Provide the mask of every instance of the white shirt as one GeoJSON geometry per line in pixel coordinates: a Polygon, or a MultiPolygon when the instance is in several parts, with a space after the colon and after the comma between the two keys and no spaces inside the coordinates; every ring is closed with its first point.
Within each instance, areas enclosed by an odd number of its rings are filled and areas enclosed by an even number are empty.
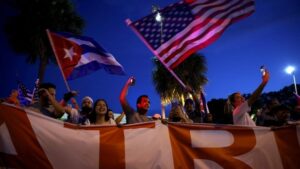
{"type": "Polygon", "coordinates": [[[248,101],[246,101],[239,106],[234,109],[233,114],[233,119],[234,125],[252,126],[256,126],[255,122],[251,119],[249,114],[247,113],[252,110],[250,106],[249,108],[248,101]]]}

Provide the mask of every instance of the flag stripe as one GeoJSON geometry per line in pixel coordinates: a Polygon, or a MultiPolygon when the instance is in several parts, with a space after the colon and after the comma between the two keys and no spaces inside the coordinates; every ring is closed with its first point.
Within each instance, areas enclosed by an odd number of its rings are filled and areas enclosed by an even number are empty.
{"type": "Polygon", "coordinates": [[[189,50],[184,53],[185,52],[182,52],[182,56],[174,62],[171,64],[166,64],[172,69],[173,69],[177,66],[188,57],[192,54],[196,52],[201,49],[202,49],[206,46],[207,46],[212,43],[222,35],[222,33],[226,30],[222,30],[222,31],[218,33],[211,37],[212,38],[207,39],[207,41],[203,43],[198,45],[191,48],[189,48],[189,50]]]}
{"type": "MultiPolygon", "coordinates": [[[[190,38],[194,38],[196,40],[205,37],[205,35],[209,35],[214,32],[214,27],[220,26],[220,29],[223,29],[230,24],[229,16],[236,14],[235,12],[240,10],[244,8],[244,6],[237,8],[233,9],[229,9],[236,6],[233,5],[227,9],[223,9],[222,11],[218,11],[214,13],[206,18],[199,18],[200,22],[200,23],[195,20],[196,24],[196,25],[191,27],[189,31],[182,37],[174,42],[172,43],[176,45],[171,45],[167,48],[163,50],[165,51],[160,52],[159,56],[163,56],[163,59],[167,57],[172,57],[175,55],[173,53],[176,51],[168,52],[173,54],[173,55],[169,56],[168,55],[164,56],[166,52],[167,51],[172,50],[171,47],[175,48],[179,51],[182,45],[184,49],[184,45],[192,43],[194,41],[190,41],[189,42],[190,38]],[[177,44],[181,42],[181,46],[177,44]],[[219,13],[221,14],[216,16],[216,14],[220,14],[219,13]],[[224,24],[222,24],[222,20],[223,22],[224,24]],[[228,22],[226,23],[225,24],[224,22],[228,22]],[[204,20],[203,22],[201,21],[204,20]]],[[[165,61],[168,62],[168,60],[165,61]]]]}
{"type": "Polygon", "coordinates": [[[115,59],[114,57],[111,57],[107,55],[103,56],[104,55],[99,55],[96,53],[86,53],[84,54],[83,54],[81,59],[77,65],[76,66],[76,67],[83,66],[81,65],[86,64],[91,61],[97,61],[97,62],[105,65],[120,66],[121,66],[115,59]]]}
{"type": "Polygon", "coordinates": [[[83,75],[89,74],[102,68],[108,73],[111,74],[120,74],[124,73],[122,68],[118,67],[120,66],[113,65],[99,64],[100,63],[96,61],[92,61],[86,64],[83,64],[79,66],[76,67],[76,69],[74,69],[72,74],[70,75],[68,79],[71,80],[76,79],[78,77],[85,76],[83,75]]]}
{"type": "Polygon", "coordinates": [[[155,13],[142,18],[130,24],[130,25],[153,52],[164,64],[172,69],[174,68],[184,60],[191,54],[205,47],[215,41],[224,31],[232,23],[249,15],[254,12],[254,0],[208,0],[206,1],[198,0],[191,1],[186,1],[173,4],[159,11],[163,17],[163,22],[162,27],[154,20],[155,13]]]}
{"type": "MultiPolygon", "coordinates": [[[[164,59],[168,66],[174,62],[169,63],[170,60],[179,59],[177,58],[181,56],[180,53],[181,51],[185,50],[189,50],[188,46],[196,46],[193,44],[198,43],[196,44],[201,45],[201,43],[207,44],[201,47],[203,48],[210,44],[205,42],[216,34],[218,34],[218,38],[220,36],[219,32],[226,29],[231,23],[232,20],[224,19],[228,16],[225,16],[219,20],[215,24],[211,26],[204,32],[199,36],[197,36],[197,32],[194,33],[189,36],[190,38],[185,38],[187,39],[180,45],[178,45],[175,49],[174,47],[174,51],[171,50],[170,55],[168,55],[164,56],[168,58],[164,59]],[[192,39],[190,40],[191,37],[192,39]]],[[[233,12],[232,16],[234,14],[233,12]]],[[[235,9],[238,10],[240,9],[235,9]]]]}
{"type": "Polygon", "coordinates": [[[28,106],[32,101],[33,95],[32,95],[30,90],[28,89],[27,88],[23,82],[19,81],[18,82],[18,92],[19,94],[18,98],[20,102],[21,105],[24,106],[28,106]]]}
{"type": "Polygon", "coordinates": [[[103,57],[112,57],[112,55],[108,53],[103,50],[101,51],[98,49],[94,47],[92,47],[85,45],[80,45],[82,49],[83,49],[82,54],[90,53],[94,53],[102,56],[103,57]]]}
{"type": "MultiPolygon", "coordinates": [[[[189,2],[185,1],[188,3],[190,3],[191,8],[194,8],[198,6],[206,6],[210,4],[218,3],[221,1],[215,0],[207,0],[203,2],[201,1],[193,0],[195,1],[189,2]]],[[[225,0],[221,0],[223,1],[225,0]]]]}
{"type": "Polygon", "coordinates": [[[113,56],[113,55],[104,50],[95,40],[89,37],[76,35],[64,32],[49,32],[49,38],[51,38],[53,42],[52,46],[55,52],[56,52],[57,58],[64,76],[66,80],[71,80],[87,75],[96,71],[102,68],[110,74],[124,75],[125,73],[123,68],[113,56]]]}
{"type": "Polygon", "coordinates": [[[222,35],[225,30],[221,30],[221,31],[217,33],[213,36],[208,38],[207,40],[200,44],[196,46],[191,46],[184,51],[178,54],[178,56],[172,60],[171,61],[173,62],[169,62],[165,65],[167,65],[173,69],[177,66],[188,57],[192,54],[204,48],[215,41],[222,35]]]}
{"type": "Polygon", "coordinates": [[[208,41],[209,39],[213,39],[215,40],[223,33],[225,29],[224,27],[226,27],[230,24],[228,20],[228,22],[224,22],[218,27],[216,27],[217,25],[212,26],[207,32],[207,33],[202,39],[198,38],[192,39],[194,40],[186,41],[183,45],[182,43],[182,47],[173,52],[172,52],[170,56],[167,55],[168,59],[164,60],[167,62],[167,65],[171,65],[175,58],[175,60],[181,57],[181,53],[183,53],[188,50],[189,50],[188,46],[196,46],[193,44],[197,43],[199,47],[197,47],[197,50],[199,50],[206,47],[207,46],[214,41],[208,41]],[[215,27],[217,28],[213,29],[215,27]],[[171,63],[168,62],[171,61],[171,63]],[[212,36],[217,36],[215,37],[212,36]],[[202,43],[204,44],[201,44],[202,43]]]}

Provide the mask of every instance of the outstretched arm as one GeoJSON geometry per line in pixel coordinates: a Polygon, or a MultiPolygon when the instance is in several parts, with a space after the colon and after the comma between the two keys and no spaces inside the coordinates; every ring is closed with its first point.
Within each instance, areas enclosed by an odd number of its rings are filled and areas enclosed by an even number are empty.
{"type": "Polygon", "coordinates": [[[270,75],[268,70],[265,70],[265,74],[262,77],[262,81],[260,85],[258,87],[252,94],[248,100],[248,105],[251,106],[258,98],[262,92],[264,88],[268,82],[270,77],[269,77],[270,75]]]}
{"type": "Polygon", "coordinates": [[[128,91],[129,87],[133,85],[134,83],[134,78],[132,77],[130,77],[125,84],[122,90],[119,98],[120,100],[120,102],[124,112],[126,113],[132,110],[129,109],[132,109],[129,104],[126,98],[128,91]]]}

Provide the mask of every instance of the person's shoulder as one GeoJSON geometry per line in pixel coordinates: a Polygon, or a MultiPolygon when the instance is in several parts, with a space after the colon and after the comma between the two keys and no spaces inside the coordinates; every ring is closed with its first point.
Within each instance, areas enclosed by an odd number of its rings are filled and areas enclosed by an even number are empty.
{"type": "Polygon", "coordinates": [[[36,103],[31,104],[25,107],[25,109],[26,109],[36,112],[40,114],[44,114],[41,112],[40,105],[40,103],[39,105],[36,101],[36,103]]]}
{"type": "Polygon", "coordinates": [[[248,101],[246,101],[242,103],[233,110],[233,116],[241,115],[242,114],[246,112],[250,109],[250,107],[248,103],[248,101]]]}
{"type": "Polygon", "coordinates": [[[138,117],[142,116],[137,112],[133,110],[131,112],[133,116],[138,117]]]}
{"type": "Polygon", "coordinates": [[[125,105],[127,106],[123,108],[123,110],[125,114],[126,115],[130,115],[128,114],[133,115],[136,113],[137,113],[129,104],[127,105],[125,105]]]}
{"type": "Polygon", "coordinates": [[[247,99],[246,101],[245,101],[235,108],[236,109],[241,109],[245,108],[250,107],[247,99]]]}

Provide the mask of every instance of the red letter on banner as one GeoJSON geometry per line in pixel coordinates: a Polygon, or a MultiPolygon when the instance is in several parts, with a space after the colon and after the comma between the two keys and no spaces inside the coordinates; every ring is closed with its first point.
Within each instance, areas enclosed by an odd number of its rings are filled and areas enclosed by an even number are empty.
{"type": "Polygon", "coordinates": [[[274,134],[279,151],[282,161],[283,166],[284,168],[295,169],[299,169],[300,167],[300,159],[299,161],[300,153],[300,149],[298,140],[297,135],[297,126],[295,125],[292,126],[284,127],[276,129],[274,132],[274,134]]]}
{"type": "Polygon", "coordinates": [[[215,148],[198,148],[192,147],[192,144],[190,132],[192,130],[221,130],[217,128],[205,126],[206,127],[196,126],[187,126],[181,125],[169,124],[169,130],[172,147],[173,152],[173,156],[175,169],[184,168],[194,168],[194,159],[202,159],[214,161],[225,169],[238,169],[242,168],[247,169],[252,169],[247,164],[233,157],[244,154],[250,151],[255,147],[256,141],[255,135],[253,130],[249,128],[241,127],[231,127],[223,126],[222,129],[232,134],[234,139],[233,144],[227,147],[215,148]]]}
{"type": "Polygon", "coordinates": [[[38,168],[49,169],[53,168],[38,141],[34,133],[30,123],[26,114],[23,110],[16,108],[10,106],[0,105],[0,126],[4,124],[7,126],[14,148],[15,147],[17,155],[13,155],[4,153],[0,153],[0,158],[3,160],[0,160],[0,166],[11,168],[38,168]]]}

